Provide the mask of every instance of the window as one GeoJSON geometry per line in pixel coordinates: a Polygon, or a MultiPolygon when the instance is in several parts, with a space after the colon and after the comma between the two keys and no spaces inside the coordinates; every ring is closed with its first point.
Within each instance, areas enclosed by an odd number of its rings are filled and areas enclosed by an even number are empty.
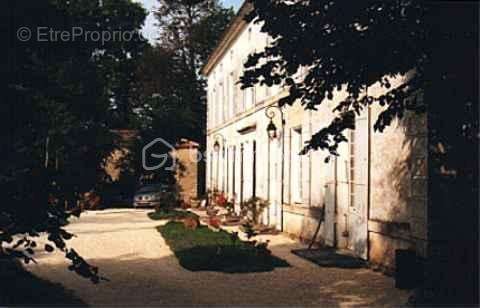
{"type": "MultiPolygon", "coordinates": [[[[265,97],[268,98],[271,94],[271,90],[269,86],[268,85],[264,85],[265,87],[265,97]]],[[[266,38],[266,47],[270,47],[271,43],[270,36],[267,35],[266,38]]],[[[271,58],[269,57],[265,60],[268,62],[271,58]]]]}
{"type": "Polygon", "coordinates": [[[249,88],[244,89],[244,96],[245,104],[244,102],[245,107],[245,111],[246,110],[250,109],[253,105],[254,102],[253,97],[254,99],[253,95],[254,91],[253,87],[249,87],[249,88]]]}
{"type": "Polygon", "coordinates": [[[232,151],[233,158],[232,159],[232,195],[235,200],[236,196],[236,146],[233,146],[232,151]]]}
{"type": "Polygon", "coordinates": [[[355,188],[356,174],[355,170],[356,166],[355,161],[356,148],[355,131],[354,129],[350,131],[349,146],[349,171],[348,178],[350,194],[350,198],[349,202],[351,207],[355,206],[355,194],[356,190],[355,188]]]}
{"type": "Polygon", "coordinates": [[[349,202],[350,210],[359,213],[359,214],[364,213],[367,196],[368,163],[368,124],[367,117],[364,116],[355,118],[355,128],[349,131],[349,168],[348,172],[349,198],[349,202]]]}
{"type": "Polygon", "coordinates": [[[207,104],[207,118],[208,128],[210,128],[213,126],[212,111],[213,103],[212,96],[212,92],[211,89],[208,93],[207,104]]]}
{"type": "Polygon", "coordinates": [[[300,153],[303,147],[302,140],[302,128],[296,128],[291,130],[291,153],[290,157],[291,173],[291,194],[292,202],[297,203],[302,203],[302,156],[300,153]]]}
{"type": "MultiPolygon", "coordinates": [[[[241,112],[245,111],[246,107],[246,89],[241,89],[241,85],[239,84],[237,84],[237,87],[239,96],[238,100],[239,104],[239,112],[241,112]]],[[[240,78],[237,76],[238,79],[237,80],[240,78]]]]}
{"type": "Polygon", "coordinates": [[[252,183],[252,197],[255,198],[256,196],[256,174],[257,170],[256,165],[257,165],[256,158],[256,141],[253,141],[252,153],[253,155],[253,160],[252,167],[253,165],[252,172],[253,176],[252,183]]]}
{"type": "Polygon", "coordinates": [[[243,98],[244,102],[243,111],[248,110],[254,105],[255,101],[255,89],[254,87],[250,87],[243,90],[243,98]]]}
{"type": "Polygon", "coordinates": [[[228,95],[228,91],[227,86],[228,88],[228,82],[226,77],[224,82],[223,83],[222,90],[223,98],[222,96],[223,114],[223,122],[226,122],[229,118],[229,112],[228,95]]]}
{"type": "Polygon", "coordinates": [[[209,172],[209,179],[210,177],[209,185],[209,189],[213,189],[213,152],[210,152],[210,166],[208,170],[209,172]]]}
{"type": "Polygon", "coordinates": [[[225,95],[224,90],[224,84],[222,80],[219,84],[218,88],[219,90],[219,98],[217,103],[217,107],[218,105],[220,115],[218,124],[220,124],[224,122],[226,117],[226,113],[224,99],[225,95]]]}
{"type": "Polygon", "coordinates": [[[231,100],[230,81],[230,74],[228,74],[225,81],[225,101],[227,112],[226,111],[227,117],[227,122],[232,116],[232,109],[231,100]]]}
{"type": "Polygon", "coordinates": [[[230,96],[229,103],[231,107],[231,115],[232,117],[236,115],[237,111],[235,100],[235,85],[234,72],[231,72],[229,76],[229,92],[230,96]]]}
{"type": "Polygon", "coordinates": [[[220,92],[220,88],[217,88],[216,91],[215,101],[216,115],[216,123],[214,124],[219,125],[221,122],[221,105],[220,92]]]}
{"type": "MultiPolygon", "coordinates": [[[[257,91],[256,91],[258,86],[259,85],[255,84],[250,88],[250,92],[249,94],[251,97],[252,105],[255,105],[261,101],[262,100],[257,101],[257,96],[256,98],[257,91]]],[[[257,48],[254,48],[253,51],[253,53],[255,53],[257,52],[257,48]]]]}
{"type": "MultiPolygon", "coordinates": [[[[427,177],[428,173],[427,154],[428,143],[427,138],[427,118],[425,114],[418,115],[410,112],[403,118],[405,134],[411,144],[411,151],[409,165],[410,181],[411,185],[409,194],[411,198],[421,200],[426,198],[427,192],[427,177]]],[[[407,99],[407,105],[409,100],[417,99],[417,104],[423,104],[423,92],[417,92],[407,99]]]]}
{"type": "Polygon", "coordinates": [[[212,92],[212,105],[211,103],[212,111],[212,126],[216,126],[218,122],[218,117],[217,98],[217,92],[215,88],[214,88],[212,92]]]}

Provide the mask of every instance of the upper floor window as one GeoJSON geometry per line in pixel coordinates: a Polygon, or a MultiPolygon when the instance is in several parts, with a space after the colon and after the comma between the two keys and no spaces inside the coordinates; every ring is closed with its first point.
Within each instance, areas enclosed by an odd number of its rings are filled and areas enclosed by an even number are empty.
{"type": "MultiPolygon", "coordinates": [[[[238,103],[238,111],[241,112],[245,111],[246,108],[245,103],[246,103],[245,98],[246,97],[245,92],[246,92],[244,88],[243,90],[241,87],[241,84],[238,83],[237,85],[237,89],[238,95],[237,99],[238,103]]],[[[242,72],[239,74],[243,74],[243,69],[242,72]]],[[[237,77],[239,77],[238,75],[237,77]]],[[[238,78],[237,81],[238,82],[238,78]]]]}
{"type": "Polygon", "coordinates": [[[234,94],[235,90],[234,92],[235,85],[234,87],[234,74],[235,73],[231,72],[230,73],[228,76],[228,85],[227,90],[228,88],[228,93],[229,97],[228,98],[228,102],[230,109],[230,115],[228,116],[232,117],[236,115],[236,110],[234,94]]]}
{"type": "Polygon", "coordinates": [[[251,108],[253,104],[252,88],[250,87],[245,89],[244,90],[244,110],[247,110],[251,108]]]}
{"type": "Polygon", "coordinates": [[[232,108],[230,102],[231,93],[230,88],[230,76],[228,73],[225,78],[225,96],[226,114],[226,120],[228,120],[231,118],[232,114],[232,108]]]}
{"type": "MultiPolygon", "coordinates": [[[[268,85],[264,85],[265,89],[265,97],[268,98],[271,94],[271,89],[268,85]]],[[[269,47],[271,42],[270,37],[269,35],[266,35],[266,47],[269,47]]],[[[270,59],[265,60],[267,61],[270,59]]]]}
{"type": "Polygon", "coordinates": [[[225,95],[225,91],[224,82],[222,81],[220,81],[219,86],[219,91],[220,93],[218,105],[221,113],[220,118],[219,124],[225,122],[226,116],[226,112],[225,95]]]}
{"type": "Polygon", "coordinates": [[[208,91],[207,102],[207,124],[209,128],[211,128],[213,124],[212,115],[212,91],[210,90],[208,91]]]}
{"type": "Polygon", "coordinates": [[[290,155],[291,177],[291,194],[292,202],[297,203],[302,203],[302,155],[300,155],[303,146],[302,141],[302,128],[296,128],[291,130],[291,144],[290,155]]]}

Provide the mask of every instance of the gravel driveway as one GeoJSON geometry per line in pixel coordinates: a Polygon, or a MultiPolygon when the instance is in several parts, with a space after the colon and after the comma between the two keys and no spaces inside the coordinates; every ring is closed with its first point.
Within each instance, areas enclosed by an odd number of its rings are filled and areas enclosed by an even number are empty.
{"type": "Polygon", "coordinates": [[[291,266],[264,273],[230,274],[214,272],[190,272],[181,267],[161,236],[155,229],[161,222],[149,220],[146,210],[110,210],[98,212],[89,212],[71,223],[68,229],[77,235],[68,245],[74,248],[93,265],[99,266],[102,275],[106,276],[110,281],[94,285],[66,270],[67,264],[61,254],[42,254],[38,256],[38,264],[26,267],[38,276],[63,285],[88,305],[95,306],[113,305],[117,306],[206,305],[290,305],[305,306],[309,305],[348,306],[356,305],[365,306],[388,306],[404,304],[409,296],[408,292],[395,289],[393,279],[367,269],[321,268],[290,253],[290,249],[302,247],[298,243],[281,234],[272,238],[270,248],[274,254],[288,262],[291,266]]]}

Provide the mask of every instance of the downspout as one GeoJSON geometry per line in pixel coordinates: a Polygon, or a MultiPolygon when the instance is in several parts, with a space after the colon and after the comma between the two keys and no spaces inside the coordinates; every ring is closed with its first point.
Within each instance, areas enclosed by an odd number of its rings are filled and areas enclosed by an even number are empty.
{"type": "Polygon", "coordinates": [[[44,164],[44,168],[47,169],[49,164],[49,150],[50,138],[47,131],[47,136],[45,140],[45,155],[44,164]]]}
{"type": "Polygon", "coordinates": [[[225,140],[224,138],[222,149],[222,193],[224,194],[226,190],[226,157],[225,152],[226,154],[226,147],[225,140]]]}
{"type": "MultiPolygon", "coordinates": [[[[366,259],[369,260],[370,243],[369,236],[369,226],[368,228],[369,222],[370,213],[371,199],[371,145],[372,140],[371,127],[371,107],[372,106],[368,105],[367,114],[367,129],[368,127],[367,135],[368,143],[367,141],[368,146],[367,155],[367,203],[365,216],[366,220],[366,233],[367,231],[366,238],[367,238],[366,245],[366,259]]],[[[368,85],[366,88],[366,94],[368,98],[368,85]]]]}
{"type": "MultiPolygon", "coordinates": [[[[308,165],[309,171],[308,187],[309,191],[309,205],[311,208],[312,204],[312,161],[312,153],[313,152],[309,151],[309,167],[308,165]]],[[[313,111],[309,110],[309,128],[310,140],[312,137],[312,112],[313,111]]]]}
{"type": "Polygon", "coordinates": [[[217,154],[217,162],[216,179],[216,183],[215,188],[218,193],[219,190],[219,184],[220,184],[219,180],[219,176],[220,160],[220,151],[218,151],[217,154]]]}
{"type": "MultiPolygon", "coordinates": [[[[270,150],[271,152],[270,145],[270,141],[271,143],[270,137],[268,137],[267,152],[268,157],[267,164],[267,199],[270,204],[270,180],[271,182],[270,175],[270,169],[271,157],[270,150]]],[[[267,216],[267,223],[269,227],[271,222],[270,215],[270,206],[268,207],[267,216]]]]}
{"type": "Polygon", "coordinates": [[[338,244],[337,240],[338,236],[338,221],[337,223],[338,216],[337,218],[338,212],[338,161],[337,156],[335,156],[334,161],[334,215],[335,217],[334,226],[333,247],[337,248],[338,244]]]}
{"type": "Polygon", "coordinates": [[[244,147],[243,143],[241,143],[240,148],[240,207],[244,206],[243,205],[243,198],[244,180],[244,147]]]}
{"type": "Polygon", "coordinates": [[[226,179],[225,190],[227,199],[228,201],[230,191],[229,188],[229,158],[230,154],[229,147],[227,147],[226,152],[226,179]]]}
{"type": "Polygon", "coordinates": [[[283,110],[282,111],[280,106],[280,110],[282,125],[282,155],[281,176],[281,213],[280,218],[281,226],[280,231],[283,232],[284,228],[284,187],[285,167],[285,124],[286,124],[284,115],[283,110]]]}

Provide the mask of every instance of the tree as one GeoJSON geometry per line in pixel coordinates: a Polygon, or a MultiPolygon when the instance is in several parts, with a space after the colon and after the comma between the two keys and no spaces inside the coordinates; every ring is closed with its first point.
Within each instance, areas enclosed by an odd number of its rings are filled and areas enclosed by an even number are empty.
{"type": "MultiPolygon", "coordinates": [[[[182,137],[199,142],[202,146],[205,142],[206,118],[206,108],[205,81],[199,72],[223,32],[229,21],[234,16],[232,9],[224,9],[217,0],[174,1],[170,0],[158,0],[159,7],[155,15],[157,19],[160,34],[159,39],[154,46],[147,46],[135,73],[138,84],[138,104],[135,109],[136,127],[139,132],[140,141],[132,149],[124,163],[137,173],[134,177],[143,176],[152,177],[160,181],[172,181],[172,173],[162,169],[147,173],[140,165],[142,147],[147,143],[159,137],[174,146],[182,137]]],[[[159,153],[164,153],[171,150],[166,147],[154,149],[159,153]]]]}
{"type": "MultiPolygon", "coordinates": [[[[215,47],[217,42],[233,15],[233,11],[222,7],[217,0],[184,0],[180,1],[168,0],[159,0],[159,9],[155,14],[158,22],[160,38],[156,47],[164,50],[171,58],[170,72],[169,79],[173,81],[174,87],[173,92],[159,92],[160,96],[168,100],[171,106],[177,106],[178,110],[186,117],[177,121],[177,128],[183,125],[188,127],[184,130],[179,130],[186,135],[178,135],[177,137],[187,137],[203,144],[205,139],[206,107],[205,82],[199,71],[215,47]]],[[[166,87],[169,91],[172,88],[166,87]]]]}
{"type": "MultiPolygon", "coordinates": [[[[337,144],[346,140],[342,133],[345,129],[353,127],[352,116],[363,111],[368,105],[379,104],[386,107],[375,123],[375,128],[381,132],[396,117],[401,117],[405,111],[424,112],[426,107],[417,101],[405,106],[405,99],[419,89],[426,89],[436,85],[431,78],[447,78],[457,86],[465,79],[457,74],[458,68],[445,65],[432,69],[437,63],[432,62],[438,48],[442,48],[443,55],[470,56],[475,52],[476,33],[474,4],[458,6],[419,1],[364,1],[345,4],[335,1],[282,1],[254,0],[254,10],[249,14],[248,19],[263,23],[262,29],[275,39],[271,46],[260,52],[251,55],[246,65],[247,70],[241,80],[245,88],[258,83],[270,85],[283,83],[289,90],[289,95],[281,100],[281,104],[291,104],[298,101],[308,109],[314,109],[328,98],[332,98],[335,90],[346,85],[349,96],[337,106],[338,116],[328,127],[314,135],[306,149],[325,149],[336,155],[337,144]],[[406,73],[415,69],[415,75],[400,88],[392,89],[387,78],[406,73]],[[376,82],[381,82],[387,93],[377,99],[365,94],[366,88],[376,82]],[[303,66],[310,68],[304,80],[296,81],[291,77],[303,66]],[[447,23],[453,16],[463,17],[447,23]],[[445,42],[456,47],[446,49],[445,42]]],[[[464,107],[476,99],[471,90],[462,99],[464,107]]],[[[475,135],[475,127],[469,127],[464,133],[471,141],[475,135]]],[[[450,61],[459,61],[454,56],[450,61]]]]}
{"type": "Polygon", "coordinates": [[[410,112],[423,113],[428,109],[429,135],[429,202],[437,220],[432,221],[431,237],[435,238],[440,235],[448,242],[441,255],[452,262],[450,266],[440,263],[440,256],[429,264],[439,261],[429,272],[429,283],[433,283],[437,299],[442,303],[468,303],[479,301],[474,295],[478,285],[478,208],[478,170],[472,166],[478,166],[478,27],[478,3],[460,3],[406,0],[386,1],[369,0],[363,1],[308,1],[252,0],[253,8],[246,20],[262,23],[262,31],[268,33],[275,41],[264,50],[250,55],[245,67],[246,71],[241,80],[245,89],[257,83],[269,85],[282,83],[288,90],[288,95],[280,101],[280,105],[300,103],[307,109],[314,110],[333,96],[336,90],[346,88],[348,96],[335,107],[335,119],[312,136],[303,151],[321,149],[338,156],[337,150],[340,143],[348,141],[343,132],[354,127],[355,116],[365,111],[367,107],[376,104],[384,110],[375,121],[375,130],[381,132],[396,119],[410,112]],[[377,98],[368,95],[367,88],[377,82],[385,89],[385,94],[377,98]],[[391,87],[388,78],[407,74],[411,76],[404,84],[396,88],[391,87]],[[292,78],[302,66],[308,69],[304,79],[299,80],[292,78]],[[405,99],[422,90],[426,96],[423,101],[405,99]],[[465,275],[468,265],[476,274],[465,275]]]}
{"type": "Polygon", "coordinates": [[[117,106],[129,100],[119,88],[119,84],[127,85],[124,80],[134,73],[128,63],[132,56],[137,56],[143,44],[138,33],[146,14],[140,6],[129,1],[103,1],[103,6],[92,0],[70,1],[40,0],[36,1],[8,1],[2,17],[8,21],[6,28],[2,28],[1,37],[7,44],[7,48],[2,49],[2,79],[1,88],[6,97],[0,107],[1,155],[3,163],[0,167],[0,184],[3,200],[0,210],[0,252],[2,256],[22,258],[26,262],[34,261],[35,238],[42,232],[47,232],[50,243],[43,248],[51,252],[54,246],[65,253],[66,258],[72,261],[70,269],[96,282],[100,279],[97,269],[87,263],[72,248],[68,248],[65,241],[74,236],[63,229],[71,215],[79,215],[79,208],[75,206],[84,192],[97,188],[105,178],[102,168],[106,159],[115,147],[115,140],[110,132],[112,120],[109,116],[112,105],[117,106]],[[107,42],[90,38],[41,40],[36,37],[37,29],[46,25],[54,31],[73,32],[72,27],[79,27],[85,31],[110,31],[119,30],[136,32],[129,41],[111,40],[107,42]],[[27,26],[32,32],[32,38],[24,42],[17,37],[17,30],[27,26]],[[21,236],[20,241],[12,242],[15,236],[21,236]]]}

